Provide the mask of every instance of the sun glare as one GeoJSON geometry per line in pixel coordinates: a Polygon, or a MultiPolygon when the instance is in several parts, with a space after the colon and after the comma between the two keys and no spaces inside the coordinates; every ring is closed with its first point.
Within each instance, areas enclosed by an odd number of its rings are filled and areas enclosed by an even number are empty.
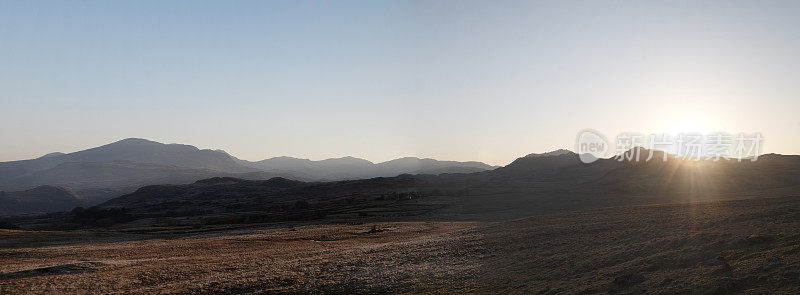
{"type": "Polygon", "coordinates": [[[714,126],[706,119],[700,116],[676,116],[667,126],[665,132],[672,134],[685,133],[696,133],[707,134],[714,131],[714,126]]]}

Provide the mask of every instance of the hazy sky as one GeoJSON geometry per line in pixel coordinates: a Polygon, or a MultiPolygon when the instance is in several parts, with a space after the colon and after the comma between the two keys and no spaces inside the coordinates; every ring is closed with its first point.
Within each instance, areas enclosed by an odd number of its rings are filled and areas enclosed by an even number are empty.
{"type": "Polygon", "coordinates": [[[319,159],[349,155],[380,161],[406,156],[432,157],[445,160],[477,160],[500,165],[529,153],[572,147],[578,130],[593,128],[613,138],[618,132],[730,131],[763,133],[765,151],[800,155],[800,1],[545,1],[312,1],[0,1],[0,161],[30,158],[54,151],[72,152],[129,137],[223,149],[243,159],[255,160],[282,155],[319,159]]]}

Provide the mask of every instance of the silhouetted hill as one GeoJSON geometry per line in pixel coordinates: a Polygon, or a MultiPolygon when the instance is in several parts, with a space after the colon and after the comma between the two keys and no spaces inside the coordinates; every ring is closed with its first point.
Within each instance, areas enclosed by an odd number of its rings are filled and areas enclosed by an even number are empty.
{"type": "Polygon", "coordinates": [[[4,192],[0,191],[0,215],[9,214],[42,213],[62,211],[69,210],[75,207],[85,205],[85,201],[83,197],[77,193],[67,188],[51,186],[41,186],[29,190],[13,192],[4,192]]]}
{"type": "MultiPolygon", "coordinates": [[[[786,188],[792,189],[800,186],[800,156],[771,154],[761,156],[757,161],[753,162],[746,160],[742,161],[721,159],[717,162],[711,161],[694,161],[678,159],[671,155],[668,161],[661,161],[659,154],[653,158],[660,160],[622,162],[620,166],[608,172],[590,185],[606,193],[629,194],[666,195],[680,196],[688,200],[703,198],[719,194],[740,193],[738,194],[757,193],[767,190],[786,188]]],[[[641,150],[647,155],[648,150],[641,150]]]]}
{"type": "Polygon", "coordinates": [[[543,183],[545,185],[552,186],[561,183],[565,183],[571,186],[582,183],[594,180],[620,165],[616,161],[605,159],[588,164],[584,163],[580,160],[579,155],[570,151],[561,149],[553,152],[538,154],[531,154],[517,159],[509,165],[485,173],[493,179],[498,181],[531,182],[543,183]]]}
{"type": "MultiPolygon", "coordinates": [[[[180,185],[153,185],[140,188],[133,193],[121,196],[99,205],[101,207],[124,207],[132,211],[157,204],[158,211],[175,210],[187,212],[197,209],[226,211],[230,208],[235,208],[239,211],[248,211],[267,207],[278,199],[269,199],[284,194],[287,189],[308,185],[307,183],[278,177],[267,180],[254,181],[228,177],[216,177],[208,179],[200,180],[190,184],[180,185]],[[160,206],[166,204],[181,204],[177,209],[170,205],[160,206]],[[248,206],[237,207],[246,201],[248,206]]],[[[147,213],[154,213],[154,209],[148,209],[147,213]]]]}
{"type": "Polygon", "coordinates": [[[472,173],[495,169],[496,167],[480,162],[472,161],[467,162],[447,161],[441,161],[428,158],[405,157],[376,164],[377,169],[382,174],[378,176],[394,176],[402,174],[433,174],[433,175],[445,173],[472,173]]]}
{"type": "MultiPolygon", "coordinates": [[[[764,196],[777,196],[800,193],[800,156],[764,155],[756,162],[731,160],[716,162],[708,161],[700,162],[686,161],[672,157],[666,163],[659,160],[619,161],[615,159],[603,159],[587,164],[580,161],[577,154],[569,152],[554,153],[520,158],[505,167],[471,174],[415,175],[405,174],[394,177],[328,182],[301,182],[277,178],[265,181],[251,181],[229,178],[215,178],[186,185],[149,186],[101,205],[102,208],[123,208],[136,219],[172,216],[217,216],[245,213],[247,222],[257,222],[330,218],[341,221],[370,217],[382,220],[410,219],[459,220],[492,220],[516,218],[539,214],[602,207],[764,196]]],[[[414,164],[417,160],[404,159],[397,162],[414,164]]],[[[646,157],[649,151],[642,150],[646,157]]]]}

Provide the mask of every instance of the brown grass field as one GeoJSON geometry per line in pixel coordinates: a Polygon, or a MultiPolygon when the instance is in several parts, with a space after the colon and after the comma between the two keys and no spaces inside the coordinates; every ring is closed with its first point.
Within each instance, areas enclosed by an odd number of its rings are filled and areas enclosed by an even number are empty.
{"type": "Polygon", "coordinates": [[[749,294],[799,294],[800,287],[800,196],[697,203],[618,207],[545,215],[498,223],[405,222],[350,225],[338,224],[272,228],[244,228],[190,233],[165,230],[161,232],[131,233],[92,231],[2,231],[0,246],[0,294],[211,293],[401,293],[628,294],[647,293],[680,294],[738,293],[749,294]]]}

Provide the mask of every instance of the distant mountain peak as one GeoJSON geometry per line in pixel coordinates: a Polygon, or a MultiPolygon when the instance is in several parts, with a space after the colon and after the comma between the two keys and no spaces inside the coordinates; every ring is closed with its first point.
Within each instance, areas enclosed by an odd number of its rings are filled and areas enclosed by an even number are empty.
{"type": "Polygon", "coordinates": [[[156,144],[163,144],[161,143],[141,138],[126,138],[112,143],[110,144],[132,144],[137,143],[156,144]]]}
{"type": "MultiPolygon", "coordinates": [[[[127,138],[109,144],[66,154],[51,154],[37,159],[0,163],[0,188],[15,190],[19,190],[45,184],[51,184],[81,187],[85,183],[100,183],[113,177],[112,170],[116,173],[130,172],[132,167],[153,169],[152,164],[158,165],[159,172],[177,176],[187,171],[177,172],[174,167],[198,170],[194,171],[207,176],[206,170],[227,173],[242,173],[258,171],[257,169],[247,167],[237,162],[228,154],[207,150],[201,150],[191,145],[173,144],[164,144],[140,138],[127,138]],[[121,167],[111,163],[124,163],[138,164],[121,167]],[[90,178],[79,179],[88,175],[94,175],[90,178]],[[62,166],[68,163],[72,163],[70,167],[62,166]]],[[[148,179],[152,176],[144,174],[130,175],[132,184],[148,179]]]]}
{"type": "Polygon", "coordinates": [[[341,160],[344,160],[358,162],[370,162],[371,164],[371,161],[361,158],[359,158],[351,156],[345,156],[343,157],[333,158],[329,158],[321,161],[341,160]]]}
{"type": "Polygon", "coordinates": [[[278,159],[295,160],[305,160],[310,161],[309,159],[299,158],[288,156],[277,156],[275,157],[274,157],[266,159],[267,160],[278,159]]]}
{"type": "Polygon", "coordinates": [[[537,157],[556,156],[574,154],[576,153],[566,149],[559,149],[557,150],[544,153],[534,153],[524,156],[528,158],[537,157]]]}
{"type": "Polygon", "coordinates": [[[194,183],[197,184],[216,184],[235,183],[241,182],[245,181],[242,179],[231,177],[213,177],[211,178],[198,180],[194,183]]]}
{"type": "Polygon", "coordinates": [[[44,155],[36,159],[41,159],[53,157],[64,155],[65,155],[65,153],[59,152],[53,152],[44,155]]]}
{"type": "Polygon", "coordinates": [[[159,147],[180,148],[188,150],[199,151],[214,151],[209,149],[201,149],[195,146],[187,144],[173,143],[163,143],[146,139],[140,138],[128,138],[106,145],[106,147],[111,146],[138,147],[159,147]]]}
{"type": "Polygon", "coordinates": [[[412,159],[422,159],[418,157],[409,156],[405,156],[407,157],[401,157],[394,160],[412,159]]]}

